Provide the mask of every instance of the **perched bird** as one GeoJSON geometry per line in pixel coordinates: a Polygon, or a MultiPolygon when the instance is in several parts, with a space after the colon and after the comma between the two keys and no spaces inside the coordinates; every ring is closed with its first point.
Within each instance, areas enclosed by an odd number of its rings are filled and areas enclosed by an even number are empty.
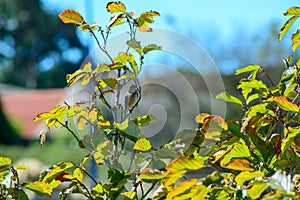
{"type": "Polygon", "coordinates": [[[132,112],[132,110],[136,105],[138,101],[139,97],[140,93],[139,95],[140,92],[137,86],[135,85],[131,85],[126,95],[125,100],[125,106],[126,110],[129,110],[127,111],[132,112]]]}

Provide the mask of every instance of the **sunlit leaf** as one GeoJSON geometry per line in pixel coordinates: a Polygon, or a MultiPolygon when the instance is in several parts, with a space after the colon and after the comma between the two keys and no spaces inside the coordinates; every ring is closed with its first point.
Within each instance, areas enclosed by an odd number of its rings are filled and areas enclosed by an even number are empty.
{"type": "Polygon", "coordinates": [[[138,29],[141,31],[151,32],[152,30],[152,29],[148,27],[149,22],[150,23],[153,23],[154,22],[153,17],[157,16],[161,16],[160,15],[158,12],[152,11],[148,11],[150,12],[145,12],[141,13],[141,14],[137,20],[138,24],[138,29]]]}
{"type": "Polygon", "coordinates": [[[70,23],[79,24],[84,22],[85,21],[81,15],[77,12],[76,11],[71,9],[66,9],[68,10],[64,10],[63,12],[59,14],[59,18],[65,23],[70,23]]]}
{"type": "Polygon", "coordinates": [[[278,39],[280,42],[290,28],[298,18],[298,16],[294,16],[292,17],[287,21],[286,21],[284,25],[281,26],[280,31],[278,38],[278,39]]]}
{"type": "Polygon", "coordinates": [[[173,172],[173,171],[190,170],[197,170],[202,168],[205,167],[205,166],[202,161],[192,158],[188,158],[184,156],[182,156],[174,160],[168,165],[166,167],[167,170],[173,172]]]}
{"type": "Polygon", "coordinates": [[[99,82],[99,86],[103,89],[107,87],[108,86],[113,89],[117,89],[118,88],[118,84],[116,79],[114,78],[107,78],[105,79],[101,79],[99,82]]]}
{"type": "Polygon", "coordinates": [[[109,69],[108,65],[104,64],[99,64],[94,71],[95,73],[99,73],[108,72],[110,71],[110,67],[109,69]]]}
{"type": "Polygon", "coordinates": [[[142,139],[138,139],[133,148],[134,150],[143,151],[148,151],[152,149],[152,145],[151,145],[150,141],[145,138],[140,138],[142,139]]]}
{"type": "Polygon", "coordinates": [[[150,44],[146,46],[145,46],[142,51],[143,51],[144,54],[146,54],[151,51],[156,50],[162,50],[162,47],[155,44],[150,44]]]}
{"type": "Polygon", "coordinates": [[[108,12],[112,13],[119,12],[126,12],[126,8],[124,4],[123,3],[119,1],[120,2],[109,2],[106,7],[108,12]]]}
{"type": "Polygon", "coordinates": [[[52,190],[54,190],[49,186],[50,185],[46,183],[41,181],[36,181],[32,183],[26,183],[24,186],[24,188],[28,189],[36,193],[41,196],[43,196],[49,198],[51,197],[52,190]]]}
{"type": "Polygon", "coordinates": [[[81,32],[92,31],[97,30],[99,28],[99,24],[95,22],[93,24],[89,25],[89,24],[85,22],[81,25],[77,26],[77,28],[79,28],[83,31],[81,32]]]}
{"type": "Polygon", "coordinates": [[[217,99],[221,99],[227,102],[236,103],[234,104],[242,105],[242,102],[237,98],[233,96],[226,92],[221,92],[223,93],[219,93],[216,97],[217,99]]]}
{"type": "Polygon", "coordinates": [[[195,120],[197,123],[201,123],[202,124],[203,123],[205,118],[210,116],[210,114],[206,113],[202,113],[198,115],[197,115],[195,119],[195,120]]]}
{"type": "Polygon", "coordinates": [[[135,123],[139,126],[146,126],[150,123],[154,121],[155,121],[155,117],[153,115],[149,114],[148,115],[140,116],[136,117],[134,120],[135,123]]]}
{"type": "Polygon", "coordinates": [[[191,198],[193,194],[190,193],[190,189],[198,182],[198,179],[193,178],[186,181],[180,183],[175,186],[168,194],[166,198],[168,200],[174,199],[177,198],[187,199],[191,198]],[[189,195],[189,197],[187,198],[182,198],[181,194],[182,195],[185,194],[188,193],[189,195]]]}
{"type": "Polygon", "coordinates": [[[141,173],[137,176],[141,179],[152,180],[159,180],[165,178],[166,175],[165,172],[159,170],[154,168],[147,168],[143,169],[141,173]]]}
{"type": "Polygon", "coordinates": [[[264,174],[262,172],[258,171],[251,172],[247,171],[243,171],[237,175],[235,179],[235,181],[236,181],[238,185],[242,185],[245,181],[248,181],[258,177],[264,177],[264,174]]]}
{"type": "Polygon", "coordinates": [[[113,125],[118,129],[120,130],[124,130],[128,127],[128,123],[129,121],[127,117],[122,123],[116,123],[116,121],[113,125]]]}
{"type": "Polygon", "coordinates": [[[109,29],[112,27],[124,24],[125,23],[124,19],[125,21],[124,15],[125,14],[121,13],[115,16],[111,17],[109,24],[107,26],[108,30],[109,29]]]}
{"type": "Polygon", "coordinates": [[[246,103],[249,104],[253,101],[257,99],[262,97],[262,95],[258,93],[256,93],[251,95],[247,98],[246,103]]]}
{"type": "Polygon", "coordinates": [[[131,200],[136,199],[136,192],[134,191],[131,191],[127,192],[123,192],[122,194],[124,195],[125,199],[123,200],[131,200]]]}
{"type": "Polygon", "coordinates": [[[96,197],[102,197],[104,193],[103,187],[101,183],[99,183],[93,187],[91,191],[91,194],[95,196],[96,197]]]}
{"type": "MultiPolygon", "coordinates": [[[[234,144],[230,151],[227,153],[226,154],[221,161],[220,164],[223,168],[225,166],[234,158],[247,158],[251,156],[250,151],[247,145],[245,144],[239,143],[235,143],[237,144],[234,144]]],[[[242,139],[239,140],[242,141],[242,139]]],[[[237,162],[233,163],[236,164],[236,163],[237,162]]]]}
{"type": "Polygon", "coordinates": [[[0,167],[7,166],[12,164],[12,160],[10,158],[6,157],[1,157],[0,155],[0,167]]]}
{"type": "Polygon", "coordinates": [[[261,69],[261,67],[257,65],[249,65],[245,67],[240,69],[236,70],[235,75],[237,75],[247,72],[257,71],[261,69]]]}
{"type": "Polygon", "coordinates": [[[259,90],[263,90],[267,89],[267,87],[262,81],[254,79],[253,80],[243,79],[242,79],[237,87],[238,89],[242,89],[242,93],[244,98],[247,100],[248,94],[252,92],[253,89],[259,90]]]}
{"type": "Polygon", "coordinates": [[[136,78],[139,72],[139,70],[137,64],[133,55],[131,54],[129,54],[128,61],[133,71],[134,75],[135,73],[136,78]]]}
{"type": "Polygon", "coordinates": [[[300,44],[300,29],[299,29],[294,33],[292,35],[292,42],[293,42],[292,46],[292,50],[295,52],[297,48],[300,44]]]}
{"type": "Polygon", "coordinates": [[[234,159],[228,163],[223,167],[225,167],[229,169],[237,170],[242,171],[252,171],[254,170],[249,161],[245,159],[236,158],[238,159],[234,159]]]}
{"type": "Polygon", "coordinates": [[[278,106],[280,108],[286,111],[299,112],[299,107],[295,104],[290,101],[285,97],[272,97],[266,100],[268,101],[275,102],[278,106]]]}
{"type": "Polygon", "coordinates": [[[63,172],[64,172],[69,169],[75,166],[74,165],[72,162],[63,162],[59,164],[57,164],[59,165],[50,170],[46,176],[44,178],[43,176],[43,181],[48,183],[52,181],[52,180],[56,178],[56,176],[57,176],[63,172]]]}
{"type": "Polygon", "coordinates": [[[288,10],[283,14],[286,16],[296,15],[300,15],[300,8],[298,7],[293,6],[293,7],[288,8],[288,10]]]}
{"type": "Polygon", "coordinates": [[[263,181],[253,181],[250,188],[246,190],[247,192],[247,193],[251,199],[258,199],[261,195],[268,187],[267,183],[266,183],[263,181]]]}

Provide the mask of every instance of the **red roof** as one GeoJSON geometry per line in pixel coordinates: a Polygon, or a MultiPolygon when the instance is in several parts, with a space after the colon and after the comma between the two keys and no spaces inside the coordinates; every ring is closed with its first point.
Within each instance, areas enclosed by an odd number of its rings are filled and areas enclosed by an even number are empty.
{"type": "Polygon", "coordinates": [[[54,106],[60,104],[63,100],[66,94],[64,89],[44,89],[42,90],[27,90],[7,91],[1,94],[2,107],[4,111],[10,120],[17,120],[17,122],[21,122],[23,132],[22,133],[22,137],[25,139],[35,138],[38,137],[36,132],[38,128],[41,124],[41,122],[34,122],[33,120],[36,115],[42,112],[46,112],[51,110],[54,106]]]}

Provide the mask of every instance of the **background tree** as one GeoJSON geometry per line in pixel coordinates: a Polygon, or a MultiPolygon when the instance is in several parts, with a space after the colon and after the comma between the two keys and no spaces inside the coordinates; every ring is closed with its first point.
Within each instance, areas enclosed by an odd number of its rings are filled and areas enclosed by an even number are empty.
{"type": "Polygon", "coordinates": [[[0,0],[0,81],[3,82],[32,88],[51,87],[61,87],[65,86],[65,75],[72,72],[79,67],[82,60],[87,52],[85,47],[80,43],[77,37],[74,33],[75,26],[63,26],[57,17],[56,13],[49,13],[45,11],[40,1],[34,0],[23,1],[21,0],[0,0]]]}

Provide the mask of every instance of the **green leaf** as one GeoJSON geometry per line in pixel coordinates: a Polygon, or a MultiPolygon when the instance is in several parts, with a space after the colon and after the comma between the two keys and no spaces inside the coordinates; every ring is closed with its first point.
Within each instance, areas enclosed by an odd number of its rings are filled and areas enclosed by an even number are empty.
{"type": "Polygon", "coordinates": [[[109,2],[106,7],[108,12],[112,13],[119,12],[126,12],[126,8],[124,4],[119,1],[120,2],[109,2]]]}
{"type": "Polygon", "coordinates": [[[127,41],[127,45],[136,51],[140,54],[141,54],[143,50],[142,49],[140,42],[139,42],[134,39],[127,41]]]}
{"type": "Polygon", "coordinates": [[[104,89],[105,88],[108,86],[111,88],[116,90],[118,87],[118,83],[116,79],[114,78],[108,78],[104,79],[101,79],[99,82],[99,84],[100,88],[104,89]]]}
{"type": "Polygon", "coordinates": [[[219,93],[216,97],[217,99],[221,99],[227,102],[234,103],[242,106],[243,105],[241,101],[237,98],[233,96],[226,92],[221,92],[223,93],[219,93]]]}
{"type": "Polygon", "coordinates": [[[137,124],[139,126],[146,126],[150,123],[156,120],[154,116],[150,114],[147,114],[149,115],[139,116],[134,119],[135,124],[137,124]]]}
{"type": "Polygon", "coordinates": [[[137,77],[139,72],[138,67],[133,55],[131,54],[129,54],[128,61],[132,69],[135,76],[136,77],[137,77]]]}
{"type": "Polygon", "coordinates": [[[242,90],[243,97],[247,100],[248,96],[248,94],[252,92],[253,89],[260,90],[266,90],[267,88],[267,87],[262,81],[254,79],[253,80],[243,79],[242,79],[239,84],[237,88],[242,90]]]}
{"type": "Polygon", "coordinates": [[[120,130],[124,130],[127,129],[129,121],[127,117],[122,123],[116,123],[116,122],[113,124],[116,128],[120,130]]]}
{"type": "Polygon", "coordinates": [[[154,11],[148,11],[150,12],[145,12],[141,13],[141,14],[137,19],[138,27],[139,31],[146,32],[151,32],[152,30],[152,29],[148,27],[149,22],[150,23],[153,23],[154,22],[153,17],[157,16],[161,16],[160,15],[158,12],[154,11]]]}
{"type": "Polygon", "coordinates": [[[12,160],[10,158],[6,157],[1,157],[0,155],[0,167],[8,166],[12,164],[12,160]]]}
{"type": "Polygon", "coordinates": [[[264,181],[254,181],[250,183],[251,187],[248,189],[246,189],[247,193],[251,199],[256,199],[260,198],[261,194],[268,188],[267,182],[266,184],[264,181]]]}
{"type": "Polygon", "coordinates": [[[295,52],[297,48],[300,44],[300,29],[299,29],[294,33],[292,35],[292,42],[293,42],[292,46],[292,50],[295,52]]]}
{"type": "Polygon", "coordinates": [[[249,72],[257,71],[261,69],[261,67],[257,65],[249,65],[245,67],[240,69],[236,70],[235,75],[238,75],[242,73],[249,72]]]}
{"type": "Polygon", "coordinates": [[[18,200],[30,200],[26,193],[22,190],[19,189],[18,192],[18,200]]]}
{"type": "Polygon", "coordinates": [[[280,31],[278,38],[278,39],[280,42],[290,28],[298,18],[298,16],[295,16],[291,17],[288,21],[287,20],[285,24],[281,26],[280,31]]]}
{"type": "Polygon", "coordinates": [[[96,197],[102,197],[104,193],[103,187],[101,183],[99,183],[93,187],[91,191],[91,194],[95,196],[96,197]]]}
{"type": "Polygon", "coordinates": [[[247,171],[244,171],[240,173],[236,176],[235,181],[236,181],[238,185],[242,185],[245,181],[248,181],[258,177],[264,177],[264,174],[262,172],[258,171],[251,172],[247,171]]]}
{"type": "Polygon", "coordinates": [[[155,44],[150,44],[146,46],[145,46],[142,51],[143,51],[144,54],[146,54],[151,51],[156,50],[162,50],[162,47],[155,44]]]}
{"type": "Polygon", "coordinates": [[[137,176],[141,179],[144,180],[146,179],[147,180],[160,180],[164,178],[165,178],[166,174],[166,173],[157,169],[153,168],[146,168],[144,169],[143,169],[141,173],[137,176]]]}
{"type": "Polygon", "coordinates": [[[300,8],[298,7],[293,6],[293,7],[288,8],[288,10],[283,14],[286,16],[296,15],[300,15],[300,8]]]}
{"type": "Polygon", "coordinates": [[[36,181],[32,183],[26,183],[24,186],[24,188],[28,189],[32,191],[41,196],[43,196],[49,198],[51,197],[52,190],[54,190],[49,186],[50,185],[46,183],[41,181],[36,181]]]}
{"type": "Polygon", "coordinates": [[[66,9],[68,10],[64,10],[61,14],[60,12],[59,17],[64,23],[69,23],[78,24],[83,23],[85,21],[81,15],[77,12],[76,11],[71,9],[66,9]]]}
{"type": "Polygon", "coordinates": [[[272,97],[266,100],[268,101],[275,102],[278,106],[280,108],[286,111],[299,112],[299,107],[295,104],[291,102],[285,97],[281,97],[283,96],[279,97],[272,97]]]}
{"type": "Polygon", "coordinates": [[[140,138],[142,139],[138,139],[133,148],[134,150],[143,151],[148,151],[152,149],[152,145],[151,145],[150,141],[145,138],[140,138]]]}
{"type": "Polygon", "coordinates": [[[250,95],[247,99],[246,103],[249,104],[253,101],[257,99],[262,97],[262,95],[258,93],[257,93],[250,95]]]}

